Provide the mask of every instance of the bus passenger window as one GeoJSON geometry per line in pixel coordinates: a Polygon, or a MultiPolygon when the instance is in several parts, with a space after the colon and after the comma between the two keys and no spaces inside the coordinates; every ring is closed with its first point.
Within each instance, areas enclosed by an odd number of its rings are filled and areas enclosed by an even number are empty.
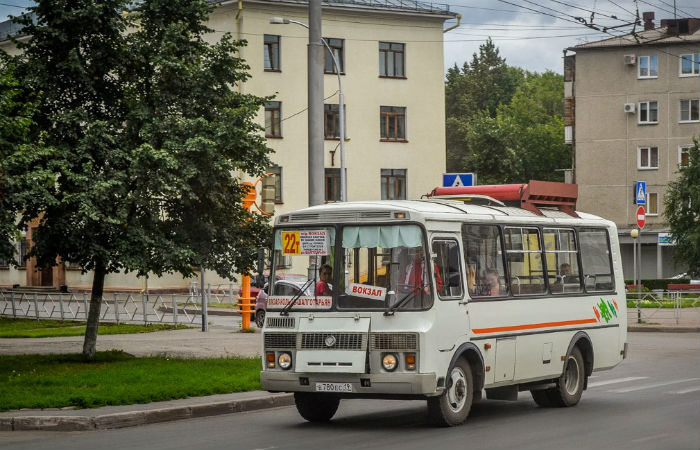
{"type": "Polygon", "coordinates": [[[460,259],[458,242],[451,240],[434,240],[432,244],[433,253],[436,255],[433,259],[434,279],[435,284],[438,294],[441,298],[462,298],[462,277],[459,260],[460,259]]]}
{"type": "Polygon", "coordinates": [[[613,272],[611,262],[609,241],[607,231],[603,229],[585,229],[579,231],[580,246],[581,250],[582,269],[586,291],[591,292],[609,291],[613,290],[615,286],[613,272]]]}
{"type": "Polygon", "coordinates": [[[468,291],[471,297],[495,297],[508,295],[508,289],[505,279],[505,269],[502,251],[500,229],[495,225],[469,225],[465,224],[462,228],[468,291]]]}
{"type": "Polygon", "coordinates": [[[539,238],[539,230],[535,228],[505,228],[505,240],[508,271],[510,278],[512,295],[535,295],[545,293],[545,284],[541,250],[539,238]]]}
{"type": "Polygon", "coordinates": [[[570,229],[545,229],[543,233],[543,240],[545,252],[547,274],[551,291],[554,294],[571,293],[578,293],[582,291],[580,274],[577,253],[577,248],[574,231],[570,229]]]}

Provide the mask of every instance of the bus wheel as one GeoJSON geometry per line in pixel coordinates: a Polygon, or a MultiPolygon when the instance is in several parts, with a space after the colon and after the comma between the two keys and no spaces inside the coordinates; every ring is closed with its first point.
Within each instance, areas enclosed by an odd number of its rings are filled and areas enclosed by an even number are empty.
{"type": "Polygon", "coordinates": [[[310,422],[328,422],[335,414],[339,406],[340,400],[337,396],[330,394],[324,394],[301,392],[295,392],[294,396],[296,407],[300,415],[306,420],[310,422]]]}
{"type": "Polygon", "coordinates": [[[435,424],[441,426],[455,426],[464,423],[469,414],[473,399],[473,377],[469,363],[465,360],[460,358],[451,370],[446,384],[447,388],[445,392],[439,397],[432,397],[428,399],[428,411],[431,421],[435,424]]]}
{"type": "Polygon", "coordinates": [[[258,328],[263,328],[265,320],[265,310],[260,310],[259,309],[255,315],[255,321],[258,328]]]}
{"type": "Polygon", "coordinates": [[[555,397],[558,405],[567,407],[576,405],[579,401],[582,395],[585,378],[585,371],[583,358],[578,347],[574,347],[569,355],[567,355],[564,365],[564,370],[562,375],[559,379],[555,397]]]}

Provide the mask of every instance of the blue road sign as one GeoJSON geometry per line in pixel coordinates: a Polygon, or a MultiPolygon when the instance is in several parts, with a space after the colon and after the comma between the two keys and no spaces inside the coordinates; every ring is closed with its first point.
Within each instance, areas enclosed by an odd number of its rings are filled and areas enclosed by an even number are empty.
{"type": "Polygon", "coordinates": [[[640,205],[646,205],[646,181],[636,181],[635,184],[634,194],[635,204],[640,205]]]}
{"type": "Polygon", "coordinates": [[[443,187],[471,186],[476,185],[476,174],[472,173],[444,173],[443,176],[443,187]]]}

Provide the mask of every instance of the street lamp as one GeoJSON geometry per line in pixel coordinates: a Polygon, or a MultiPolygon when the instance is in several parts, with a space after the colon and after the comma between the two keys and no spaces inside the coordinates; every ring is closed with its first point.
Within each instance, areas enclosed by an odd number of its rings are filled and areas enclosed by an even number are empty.
{"type": "MultiPolygon", "coordinates": [[[[344,95],[342,87],[342,81],[340,71],[340,66],[338,61],[325,38],[320,39],[330,54],[334,65],[338,80],[339,92],[339,123],[340,145],[340,152],[341,168],[340,172],[341,192],[341,202],[347,201],[347,190],[345,168],[345,128],[344,105],[344,95]]],[[[304,23],[290,19],[281,17],[272,17],[268,20],[270,24],[296,24],[308,29],[308,25],[304,23]]]]}

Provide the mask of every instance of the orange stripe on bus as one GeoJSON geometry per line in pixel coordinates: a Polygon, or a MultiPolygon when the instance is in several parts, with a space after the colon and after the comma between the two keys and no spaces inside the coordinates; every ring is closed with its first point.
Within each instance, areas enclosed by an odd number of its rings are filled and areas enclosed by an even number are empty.
{"type": "Polygon", "coordinates": [[[477,334],[523,330],[543,328],[554,327],[558,327],[572,325],[588,324],[597,322],[595,318],[589,319],[572,320],[566,321],[550,322],[530,324],[509,326],[488,328],[472,329],[473,332],[477,334]]]}

